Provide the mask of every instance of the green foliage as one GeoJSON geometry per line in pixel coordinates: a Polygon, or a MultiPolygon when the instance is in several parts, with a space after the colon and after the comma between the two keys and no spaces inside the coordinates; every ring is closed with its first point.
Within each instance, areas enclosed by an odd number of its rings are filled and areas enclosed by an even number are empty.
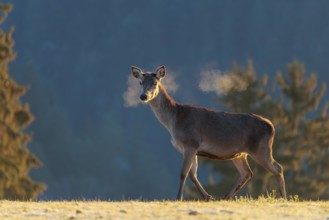
{"type": "Polygon", "coordinates": [[[277,136],[274,147],[279,149],[280,156],[286,167],[286,171],[287,187],[290,193],[297,194],[307,198],[329,198],[327,184],[329,180],[329,165],[328,161],[329,151],[328,145],[329,137],[328,127],[327,104],[321,111],[317,111],[321,100],[326,90],[326,85],[323,83],[321,87],[317,89],[317,78],[314,72],[307,78],[303,65],[296,60],[287,66],[289,67],[285,78],[282,73],[277,73],[277,81],[280,89],[284,97],[283,113],[278,120],[277,129],[277,136]]]}
{"type": "MultiPolygon", "coordinates": [[[[34,199],[39,194],[45,190],[45,184],[34,182],[29,176],[29,170],[32,168],[40,167],[41,163],[36,156],[27,149],[27,144],[32,138],[28,135],[23,133],[23,129],[35,119],[29,110],[29,105],[20,103],[20,97],[26,93],[26,88],[16,83],[10,76],[8,70],[8,63],[14,59],[16,54],[13,50],[14,40],[13,42],[12,35],[14,30],[13,28],[6,32],[0,29],[0,199],[20,199],[18,200],[34,199]]],[[[9,5],[0,4],[0,10],[2,14],[0,17],[0,23],[2,23],[13,6],[9,5]]]]}
{"type": "MultiPolygon", "coordinates": [[[[305,71],[304,67],[299,61],[294,61],[287,66],[287,72],[278,72],[275,85],[267,85],[267,75],[263,75],[262,79],[258,79],[250,61],[246,69],[234,64],[231,73],[239,76],[241,80],[245,81],[248,85],[245,91],[238,91],[232,90],[225,96],[216,97],[218,101],[225,104],[230,111],[241,112],[250,112],[262,115],[270,119],[274,124],[276,128],[276,136],[273,147],[274,158],[284,166],[287,191],[290,194],[298,194],[301,198],[308,199],[329,199],[329,190],[328,186],[329,178],[329,118],[327,114],[328,103],[319,111],[319,105],[326,89],[324,82],[318,89],[317,80],[317,74],[313,73],[308,75],[305,71]]],[[[270,174],[250,160],[249,161],[255,175],[246,188],[249,194],[254,195],[258,194],[277,186],[276,181],[272,178],[270,174]]],[[[208,189],[212,192],[218,192],[219,187],[229,189],[235,180],[226,181],[227,179],[238,178],[231,175],[235,172],[232,164],[228,163],[224,164],[212,161],[203,161],[207,164],[222,176],[218,182],[213,182],[208,185],[208,189]]]]}

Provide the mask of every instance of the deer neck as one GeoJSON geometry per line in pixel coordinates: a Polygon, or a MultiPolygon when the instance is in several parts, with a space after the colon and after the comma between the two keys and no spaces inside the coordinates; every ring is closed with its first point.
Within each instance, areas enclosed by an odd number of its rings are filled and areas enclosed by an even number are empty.
{"type": "Polygon", "coordinates": [[[151,108],[160,122],[170,131],[174,120],[175,120],[177,103],[170,97],[166,90],[164,86],[160,83],[159,86],[159,94],[154,99],[149,102],[151,108]]]}

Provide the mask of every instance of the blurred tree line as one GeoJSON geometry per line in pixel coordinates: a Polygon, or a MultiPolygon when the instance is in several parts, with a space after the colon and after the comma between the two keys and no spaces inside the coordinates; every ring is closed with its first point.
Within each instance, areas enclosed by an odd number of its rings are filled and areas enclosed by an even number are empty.
{"type": "MultiPolygon", "coordinates": [[[[9,72],[8,63],[15,59],[16,54],[13,50],[14,41],[12,38],[14,27],[6,32],[0,29],[0,199],[12,199],[27,200],[35,198],[46,189],[45,184],[36,182],[29,177],[29,172],[31,168],[41,167],[41,163],[37,157],[27,149],[27,144],[32,138],[23,132],[24,128],[32,122],[34,117],[29,110],[29,105],[21,102],[20,99],[26,92],[27,88],[22,86],[17,83],[10,77],[9,72]]],[[[5,20],[8,14],[12,9],[12,5],[0,3],[0,25],[5,20]]]]}
{"type": "MultiPolygon", "coordinates": [[[[247,112],[260,114],[270,119],[276,127],[276,134],[273,147],[273,157],[284,166],[284,171],[287,191],[288,195],[298,195],[304,199],[329,199],[329,118],[327,114],[328,104],[320,105],[326,89],[326,83],[318,86],[316,73],[307,74],[304,65],[296,60],[287,65],[287,72],[277,72],[274,84],[269,84],[268,75],[265,74],[258,78],[251,61],[246,68],[234,63],[229,73],[244,82],[247,86],[245,91],[230,90],[226,95],[216,97],[216,102],[225,104],[227,110],[237,112],[247,112]]],[[[220,177],[216,179],[213,175],[209,176],[207,187],[209,192],[220,197],[231,188],[238,177],[238,173],[230,162],[222,162],[202,159],[201,161],[211,167],[220,177]]],[[[262,193],[270,192],[278,186],[271,174],[250,159],[249,162],[254,173],[254,177],[245,187],[242,192],[247,193],[252,196],[256,196],[262,193]]]]}

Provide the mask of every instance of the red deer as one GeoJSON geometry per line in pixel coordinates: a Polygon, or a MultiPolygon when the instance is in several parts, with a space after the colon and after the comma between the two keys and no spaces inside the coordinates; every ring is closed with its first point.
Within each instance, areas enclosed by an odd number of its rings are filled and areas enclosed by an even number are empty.
{"type": "Polygon", "coordinates": [[[283,168],[279,163],[275,161],[272,155],[272,147],[275,131],[273,124],[267,119],[255,114],[232,113],[216,111],[201,107],[190,105],[179,104],[169,96],[164,86],[161,81],[166,74],[166,68],[163,65],[154,72],[145,72],[136,67],[132,67],[132,75],[140,81],[141,87],[141,93],[140,98],[144,103],[148,103],[158,119],[169,132],[172,138],[172,142],[174,146],[184,157],[179,189],[177,199],[182,201],[183,197],[183,191],[187,175],[188,175],[206,201],[213,200],[213,197],[207,193],[200,183],[197,177],[197,157],[200,156],[220,160],[232,160],[240,175],[240,177],[233,188],[227,193],[224,199],[230,199],[252,178],[253,174],[249,166],[247,159],[248,155],[258,163],[274,175],[279,185],[279,192],[282,197],[286,198],[284,175],[283,174],[283,168]]]}

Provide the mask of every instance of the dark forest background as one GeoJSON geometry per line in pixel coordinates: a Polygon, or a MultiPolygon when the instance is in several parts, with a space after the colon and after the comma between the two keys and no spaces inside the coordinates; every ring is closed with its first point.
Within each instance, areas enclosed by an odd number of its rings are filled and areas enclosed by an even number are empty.
{"type": "MultiPolygon", "coordinates": [[[[36,119],[26,130],[34,138],[28,147],[43,163],[43,167],[32,171],[31,177],[48,185],[47,191],[38,198],[43,199],[65,199],[94,198],[107,199],[135,198],[152,199],[175,198],[177,191],[181,161],[181,157],[171,145],[169,135],[156,119],[148,106],[140,105],[135,108],[125,108],[122,96],[127,87],[127,81],[131,64],[151,71],[159,65],[167,65],[168,71],[175,74],[176,82],[179,86],[177,92],[172,96],[179,102],[198,104],[217,109],[223,109],[224,105],[214,101],[215,97],[214,93],[203,93],[198,87],[201,70],[211,67],[225,71],[231,69],[233,61],[247,67],[248,60],[253,59],[253,66],[259,74],[268,73],[269,82],[274,82],[277,71],[284,71],[292,60],[299,59],[310,72],[317,72],[319,82],[328,82],[329,76],[329,25],[329,1],[312,1],[303,0],[287,1],[251,1],[247,0],[232,1],[198,0],[188,1],[143,0],[139,1],[116,0],[81,1],[48,1],[38,0],[30,1],[12,0],[13,11],[3,25],[4,29],[15,26],[13,37],[16,42],[14,49],[17,53],[17,58],[10,66],[10,73],[19,84],[31,86],[23,99],[30,104],[30,109],[36,119]]],[[[206,182],[211,171],[207,165],[200,168],[200,181],[206,182]]],[[[323,97],[328,100],[328,93],[323,97]]]]}

